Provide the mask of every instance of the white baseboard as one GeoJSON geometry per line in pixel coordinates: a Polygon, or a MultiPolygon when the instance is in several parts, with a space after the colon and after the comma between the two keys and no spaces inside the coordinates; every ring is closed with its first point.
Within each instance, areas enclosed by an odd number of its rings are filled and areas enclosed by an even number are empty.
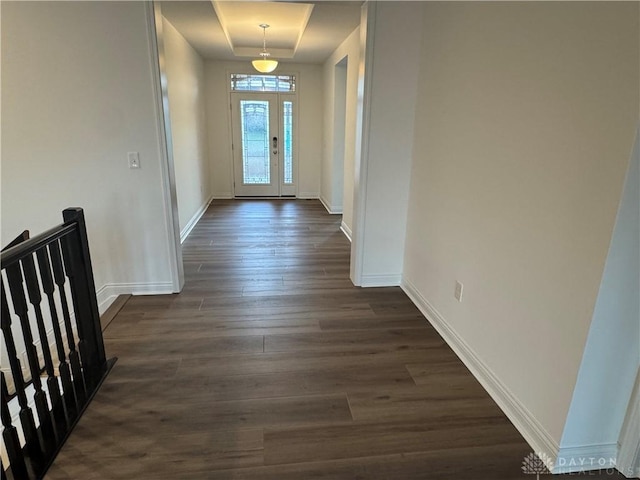
{"type": "Polygon", "coordinates": [[[541,453],[551,458],[556,458],[559,451],[559,445],[533,415],[509,390],[461,337],[457,333],[442,316],[416,288],[408,279],[402,278],[401,287],[475,377],[498,405],[536,453],[541,453]]]}
{"type": "Polygon", "coordinates": [[[344,221],[342,221],[341,224],[340,228],[341,230],[345,235],[349,241],[350,242],[352,242],[352,230],[348,227],[344,221]]]}
{"type": "Polygon", "coordinates": [[[361,277],[361,287],[386,287],[397,286],[401,285],[402,275],[398,274],[378,275],[369,275],[363,274],[361,277]]]}
{"type": "Polygon", "coordinates": [[[572,447],[561,447],[558,452],[553,471],[554,474],[574,473],[595,470],[611,470],[616,468],[616,464],[617,444],[608,444],[606,445],[596,445],[572,447]]]}
{"type": "Polygon", "coordinates": [[[119,294],[113,294],[105,291],[103,294],[97,293],[98,305],[99,315],[103,315],[106,311],[116,299],[119,294]]]}
{"type": "Polygon", "coordinates": [[[118,296],[123,294],[140,295],[151,295],[170,294],[174,293],[172,282],[164,282],[160,283],[130,283],[108,284],[99,289],[96,293],[99,309],[99,313],[102,315],[115,300],[118,296]]]}
{"type": "Polygon", "coordinates": [[[319,199],[322,204],[325,208],[329,214],[341,214],[343,213],[342,206],[333,206],[329,205],[329,203],[326,199],[321,196],[320,195],[319,199]]]}
{"type": "Polygon", "coordinates": [[[129,284],[107,284],[100,288],[96,293],[100,315],[102,315],[111,305],[116,299],[119,295],[126,294],[131,294],[131,290],[126,286],[129,284]]]}
{"type": "Polygon", "coordinates": [[[319,199],[319,194],[316,192],[298,192],[298,193],[296,197],[300,199],[319,199]]]}
{"type": "Polygon", "coordinates": [[[625,476],[629,478],[640,478],[640,371],[639,369],[627,411],[618,442],[616,468],[625,476]]]}
{"type": "Polygon", "coordinates": [[[223,192],[221,193],[212,195],[212,200],[218,199],[221,200],[233,199],[234,197],[233,193],[229,192],[223,192]]]}
{"type": "Polygon", "coordinates": [[[189,221],[182,230],[180,234],[180,243],[182,244],[196,225],[203,215],[214,198],[213,195],[202,205],[200,207],[189,221]]]}

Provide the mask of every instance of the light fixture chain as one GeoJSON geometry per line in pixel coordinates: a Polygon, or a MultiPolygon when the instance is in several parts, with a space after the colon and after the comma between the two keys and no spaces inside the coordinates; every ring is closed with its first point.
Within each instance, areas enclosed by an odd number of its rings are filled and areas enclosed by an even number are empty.
{"type": "Polygon", "coordinates": [[[270,54],[266,49],[266,30],[270,26],[267,24],[262,24],[258,25],[263,29],[263,51],[259,54],[260,58],[252,61],[252,64],[256,70],[262,73],[269,73],[273,71],[278,65],[278,61],[270,59],[269,60],[270,54]]]}
{"type": "Polygon", "coordinates": [[[263,30],[263,52],[266,52],[266,28],[268,28],[264,25],[262,26],[263,30]]]}

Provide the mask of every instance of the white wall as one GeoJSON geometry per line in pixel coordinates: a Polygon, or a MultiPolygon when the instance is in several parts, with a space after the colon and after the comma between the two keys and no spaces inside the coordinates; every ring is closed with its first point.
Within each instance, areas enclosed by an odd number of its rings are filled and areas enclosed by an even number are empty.
{"type": "Polygon", "coordinates": [[[470,364],[534,447],[555,455],[559,447],[591,323],[638,120],[638,4],[621,2],[499,3],[428,3],[424,5],[423,40],[404,269],[405,287],[470,364]],[[464,282],[463,303],[454,300],[454,281],[464,282]]]}
{"type": "Polygon", "coordinates": [[[116,293],[172,291],[172,284],[167,225],[164,207],[160,141],[146,11],[143,2],[2,2],[2,221],[2,245],[26,228],[35,234],[61,222],[61,210],[69,206],[79,206],[85,209],[96,287],[103,302],[116,293]],[[139,152],[142,169],[128,169],[127,152],[139,152]]]}
{"type": "MultiPolygon", "coordinates": [[[[298,107],[298,196],[302,198],[318,198],[320,194],[320,182],[322,155],[322,137],[323,133],[322,114],[323,98],[322,67],[318,65],[294,64],[282,63],[274,73],[289,74],[293,73],[297,75],[298,107]]],[[[229,123],[229,101],[228,86],[230,73],[255,73],[249,61],[244,62],[224,61],[205,61],[205,72],[206,111],[209,145],[209,156],[214,198],[231,198],[233,193],[233,163],[231,151],[231,131],[229,123]]]]}
{"type": "Polygon", "coordinates": [[[617,442],[640,362],[640,158],[639,135],[637,135],[621,201],[587,340],[568,416],[561,441],[561,448],[572,449],[586,445],[608,445],[611,451],[611,457],[616,457],[617,442]]]}
{"type": "Polygon", "coordinates": [[[205,103],[204,84],[204,64],[201,58],[169,21],[163,19],[164,48],[166,59],[166,70],[168,87],[169,107],[172,131],[173,153],[181,236],[183,240],[205,209],[211,196],[211,187],[207,146],[207,131],[204,110],[205,103]]]}
{"type": "Polygon", "coordinates": [[[324,141],[322,171],[322,186],[321,197],[326,206],[332,211],[343,214],[343,226],[349,233],[352,227],[353,211],[353,194],[356,130],[357,101],[360,30],[358,26],[333,53],[323,66],[324,88],[325,93],[324,118],[324,141]],[[335,112],[336,102],[336,74],[339,78],[346,73],[346,84],[337,86],[339,88],[346,87],[344,92],[338,91],[340,97],[344,95],[345,112],[335,112]],[[344,123],[344,130],[338,140],[334,139],[335,131],[335,121],[337,113],[343,115],[344,123]],[[346,72],[341,70],[345,68],[342,62],[346,62],[346,72]],[[340,146],[344,147],[343,152],[339,151],[340,146]],[[342,154],[342,163],[338,160],[342,154]]]}
{"type": "Polygon", "coordinates": [[[355,187],[352,256],[352,280],[356,285],[369,286],[399,285],[402,277],[407,212],[409,195],[408,190],[411,166],[415,107],[417,99],[417,83],[422,22],[422,2],[372,2],[369,6],[367,38],[373,35],[373,43],[368,43],[365,64],[368,92],[364,92],[364,126],[361,155],[357,156],[354,177],[355,187]]]}

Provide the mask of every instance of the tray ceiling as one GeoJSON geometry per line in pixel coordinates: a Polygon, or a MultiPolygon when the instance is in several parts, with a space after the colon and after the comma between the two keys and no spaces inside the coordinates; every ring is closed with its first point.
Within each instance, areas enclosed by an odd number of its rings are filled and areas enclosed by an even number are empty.
{"type": "Polygon", "coordinates": [[[164,1],[160,3],[163,15],[185,38],[203,58],[221,60],[256,58],[262,49],[262,30],[258,25],[265,23],[270,25],[266,32],[267,49],[275,59],[303,63],[321,63],[350,35],[360,22],[361,1],[338,1],[294,2],[212,1],[164,1]]]}

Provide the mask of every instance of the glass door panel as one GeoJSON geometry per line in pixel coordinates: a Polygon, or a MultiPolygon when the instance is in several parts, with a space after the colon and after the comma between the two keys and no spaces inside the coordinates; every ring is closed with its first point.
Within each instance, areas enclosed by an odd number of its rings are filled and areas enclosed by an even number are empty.
{"type": "MultiPolygon", "coordinates": [[[[294,139],[294,105],[293,98],[289,99],[280,100],[280,112],[281,130],[280,134],[282,139],[281,154],[282,171],[281,186],[281,195],[288,196],[296,196],[295,181],[294,160],[295,156],[294,139]]],[[[281,99],[285,96],[280,96],[281,99]]]]}
{"type": "Polygon", "coordinates": [[[232,93],[232,116],[234,171],[234,190],[236,196],[280,196],[279,172],[278,125],[278,109],[277,96],[270,94],[232,93]]]}
{"type": "Polygon", "coordinates": [[[293,180],[292,163],[293,159],[292,136],[292,120],[293,116],[292,111],[292,102],[288,101],[282,102],[283,108],[283,147],[282,145],[283,153],[284,174],[283,183],[286,184],[292,184],[293,180]]]}
{"type": "Polygon", "coordinates": [[[270,184],[271,170],[271,156],[269,144],[269,102],[256,100],[240,100],[241,142],[243,165],[243,185],[261,185],[270,184]]]}

